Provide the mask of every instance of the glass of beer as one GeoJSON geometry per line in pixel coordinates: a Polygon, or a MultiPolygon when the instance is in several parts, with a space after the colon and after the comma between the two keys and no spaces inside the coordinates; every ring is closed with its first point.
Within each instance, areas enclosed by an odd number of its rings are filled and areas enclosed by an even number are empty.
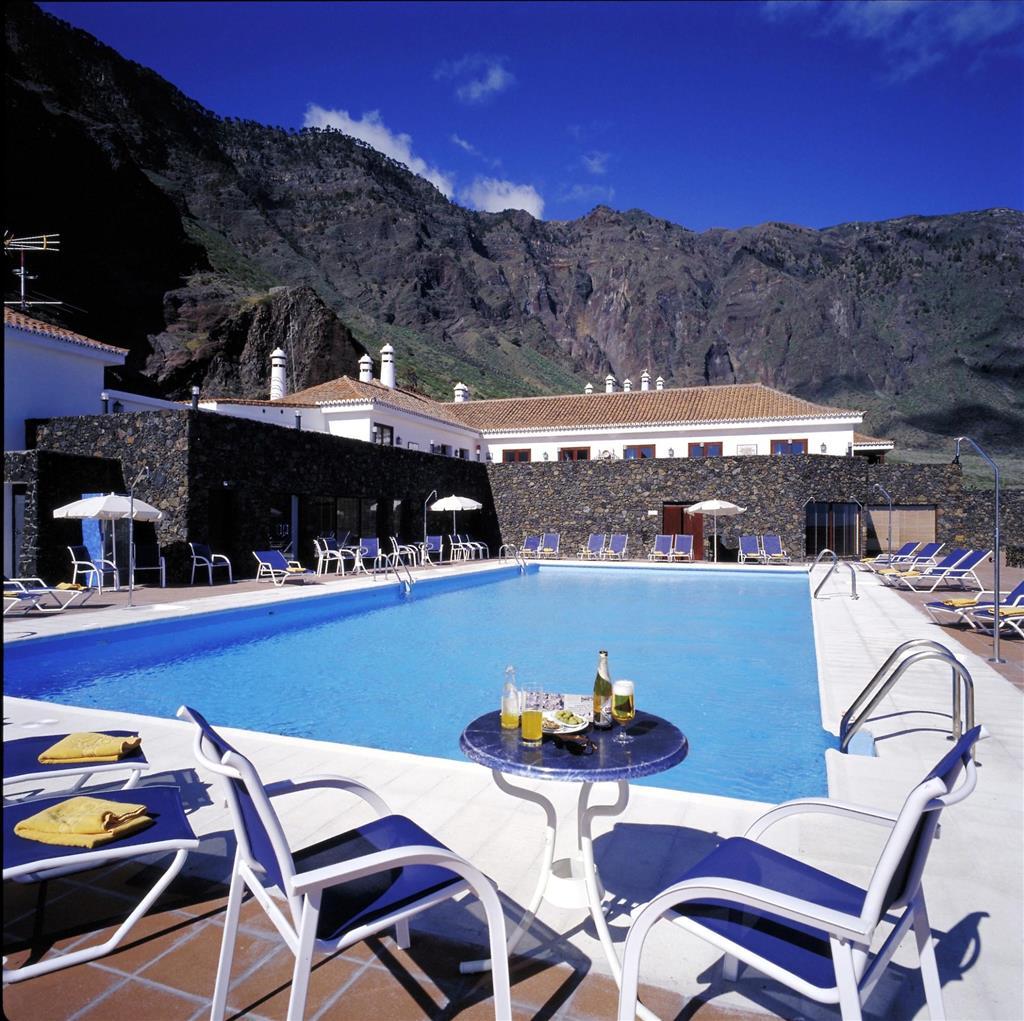
{"type": "Polygon", "coordinates": [[[534,746],[541,744],[543,733],[543,691],[537,686],[527,686],[522,693],[521,730],[521,739],[524,744],[534,746]]]}
{"type": "Polygon", "coordinates": [[[625,745],[633,742],[633,738],[628,734],[626,727],[635,717],[635,707],[634,684],[631,680],[615,680],[612,687],[612,719],[621,726],[613,739],[616,744],[625,745]]]}

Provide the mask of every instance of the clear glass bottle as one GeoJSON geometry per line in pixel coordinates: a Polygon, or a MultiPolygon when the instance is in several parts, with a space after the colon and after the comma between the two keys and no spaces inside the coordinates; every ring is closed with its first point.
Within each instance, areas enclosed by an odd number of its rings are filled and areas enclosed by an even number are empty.
{"type": "Polygon", "coordinates": [[[593,691],[593,725],[599,729],[610,728],[612,724],[611,706],[612,696],[612,685],[609,671],[607,650],[600,650],[596,676],[593,691]]]}
{"type": "Polygon", "coordinates": [[[510,665],[505,668],[505,676],[501,700],[501,708],[500,713],[502,730],[515,730],[519,728],[521,703],[520,693],[516,683],[516,672],[514,666],[510,665]]]}

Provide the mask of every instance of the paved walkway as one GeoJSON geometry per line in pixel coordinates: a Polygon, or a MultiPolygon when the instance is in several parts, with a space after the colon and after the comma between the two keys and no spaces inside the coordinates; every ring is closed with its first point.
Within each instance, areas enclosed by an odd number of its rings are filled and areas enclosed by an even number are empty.
{"type": "MultiPolygon", "coordinates": [[[[163,908],[146,920],[142,939],[98,962],[5,989],[4,1010],[12,1019],[202,1017],[211,990],[223,892],[213,883],[225,874],[229,842],[227,814],[212,792],[211,779],[193,768],[188,728],[176,722],[6,698],[5,736],[109,726],[139,727],[158,778],[181,783],[203,845],[163,908]]],[[[948,1015],[960,1018],[1019,1018],[1021,1011],[1024,859],[1020,794],[1024,770],[1021,694],[969,649],[962,656],[976,684],[978,715],[994,736],[980,747],[980,787],[966,803],[950,810],[925,877],[948,1015]]],[[[330,771],[361,778],[496,879],[511,919],[529,898],[541,851],[540,812],[495,790],[486,770],[464,763],[250,732],[227,732],[255,760],[266,781],[330,771]]],[[[488,984],[464,981],[456,969],[465,945],[481,946],[481,925],[471,906],[459,904],[424,915],[410,954],[396,950],[390,938],[376,940],[316,969],[309,1016],[349,1019],[491,1017],[488,984]]],[[[629,911],[724,836],[741,833],[765,806],[738,800],[635,787],[626,814],[606,822],[596,842],[602,876],[613,901],[612,932],[621,941],[629,911]]],[[[905,792],[948,747],[949,673],[921,668],[890,696],[870,724],[878,743],[878,758],[827,754],[830,793],[837,798],[897,809],[905,792]]],[[[855,603],[838,583],[830,598],[813,601],[824,725],[834,732],[845,708],[895,644],[912,637],[935,637],[936,629],[912,604],[867,578],[855,603]]],[[[642,969],[649,1003],[663,1018],[713,1018],[732,1011],[765,1011],[782,1017],[835,1018],[835,1010],[805,1003],[748,971],[735,986],[721,981],[718,953],[686,934],[664,925],[649,942],[642,969]]],[[[579,913],[545,905],[513,981],[517,1017],[584,1019],[612,1017],[615,994],[599,944],[579,913]]],[[[5,908],[5,946],[38,946],[52,940],[67,948],[111,913],[107,892],[134,881],[129,871],[62,885],[39,934],[26,934],[35,906],[22,895],[5,908]]],[[[256,912],[249,909],[230,1002],[238,1017],[281,1017],[288,977],[287,959],[256,912]]],[[[774,844],[861,883],[879,848],[879,832],[839,829],[814,816],[780,829],[774,844]]],[[[163,609],[87,611],[5,625],[5,636],[87,628],[253,601],[316,597],[316,591],[248,591],[237,585],[231,594],[173,601],[163,609]]],[[[868,1003],[867,1018],[924,1017],[925,1011],[912,949],[905,946],[868,1003]]],[[[294,845],[311,842],[331,831],[337,820],[302,797],[292,800],[285,821],[294,845]]],[[[574,816],[576,788],[566,784],[556,799],[561,818],[574,816]]],[[[316,587],[322,592],[366,582],[343,581],[316,587]]]]}

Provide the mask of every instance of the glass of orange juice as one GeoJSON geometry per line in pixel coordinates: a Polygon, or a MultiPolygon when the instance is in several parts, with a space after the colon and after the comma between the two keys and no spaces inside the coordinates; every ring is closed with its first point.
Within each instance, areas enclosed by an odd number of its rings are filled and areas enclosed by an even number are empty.
{"type": "Polygon", "coordinates": [[[523,689],[522,696],[521,727],[521,739],[524,744],[535,746],[541,744],[543,733],[543,692],[538,685],[529,685],[523,689]]]}

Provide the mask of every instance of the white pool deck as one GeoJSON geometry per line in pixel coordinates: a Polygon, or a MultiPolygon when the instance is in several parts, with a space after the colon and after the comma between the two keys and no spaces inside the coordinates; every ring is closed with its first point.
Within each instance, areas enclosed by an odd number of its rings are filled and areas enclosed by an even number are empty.
{"type": "MultiPolygon", "coordinates": [[[[924,881],[948,1017],[958,1019],[1018,1019],[1024,1016],[1024,696],[980,658],[949,641],[975,680],[976,717],[992,734],[980,747],[978,788],[967,801],[946,811],[924,881]]],[[[238,730],[224,731],[255,762],[265,781],[328,772],[356,777],[379,791],[395,810],[409,815],[487,872],[499,885],[511,923],[532,892],[541,854],[542,822],[540,809],[498,792],[487,770],[474,764],[238,730]]],[[[599,868],[618,913],[610,916],[614,938],[623,939],[628,912],[686,868],[721,837],[740,834],[765,806],[734,799],[634,786],[625,814],[596,824],[599,868]]],[[[877,741],[878,758],[827,753],[829,792],[833,798],[897,810],[906,792],[949,747],[950,693],[949,670],[926,665],[909,672],[868,723],[877,741]]],[[[848,575],[829,582],[830,598],[812,600],[818,656],[823,725],[835,734],[843,712],[893,648],[911,638],[936,638],[936,630],[919,610],[869,577],[860,576],[859,601],[850,600],[848,575]]],[[[192,872],[224,876],[229,822],[226,809],[192,759],[190,727],[176,721],[5,697],[5,739],[41,733],[106,727],[139,728],[156,778],[182,783],[193,826],[204,842],[186,867],[192,872]]],[[[735,986],[722,982],[716,950],[665,923],[648,940],[641,970],[642,981],[680,992],[680,1005],[699,992],[721,1007],[760,1011],[784,1017],[836,1018],[838,1009],[814,1005],[747,971],[735,986]]],[[[78,610],[60,616],[5,621],[4,642],[288,599],[318,598],[338,589],[295,586],[126,609],[78,610]]],[[[885,831],[812,816],[775,827],[771,843],[854,882],[865,882],[885,831]]],[[[585,913],[544,904],[525,951],[607,973],[608,967],[585,913]]],[[[911,940],[906,940],[867,1005],[866,1018],[928,1017],[911,940]]],[[[279,806],[296,847],[360,821],[339,794],[286,798],[279,806]]],[[[474,906],[464,903],[423,915],[420,926],[472,941],[481,939],[474,906]]],[[[563,838],[572,837],[577,786],[542,783],[564,820],[563,838]]],[[[716,570],[707,564],[665,570],[716,570]]],[[[447,576],[453,570],[439,567],[431,576],[447,576]]]]}

